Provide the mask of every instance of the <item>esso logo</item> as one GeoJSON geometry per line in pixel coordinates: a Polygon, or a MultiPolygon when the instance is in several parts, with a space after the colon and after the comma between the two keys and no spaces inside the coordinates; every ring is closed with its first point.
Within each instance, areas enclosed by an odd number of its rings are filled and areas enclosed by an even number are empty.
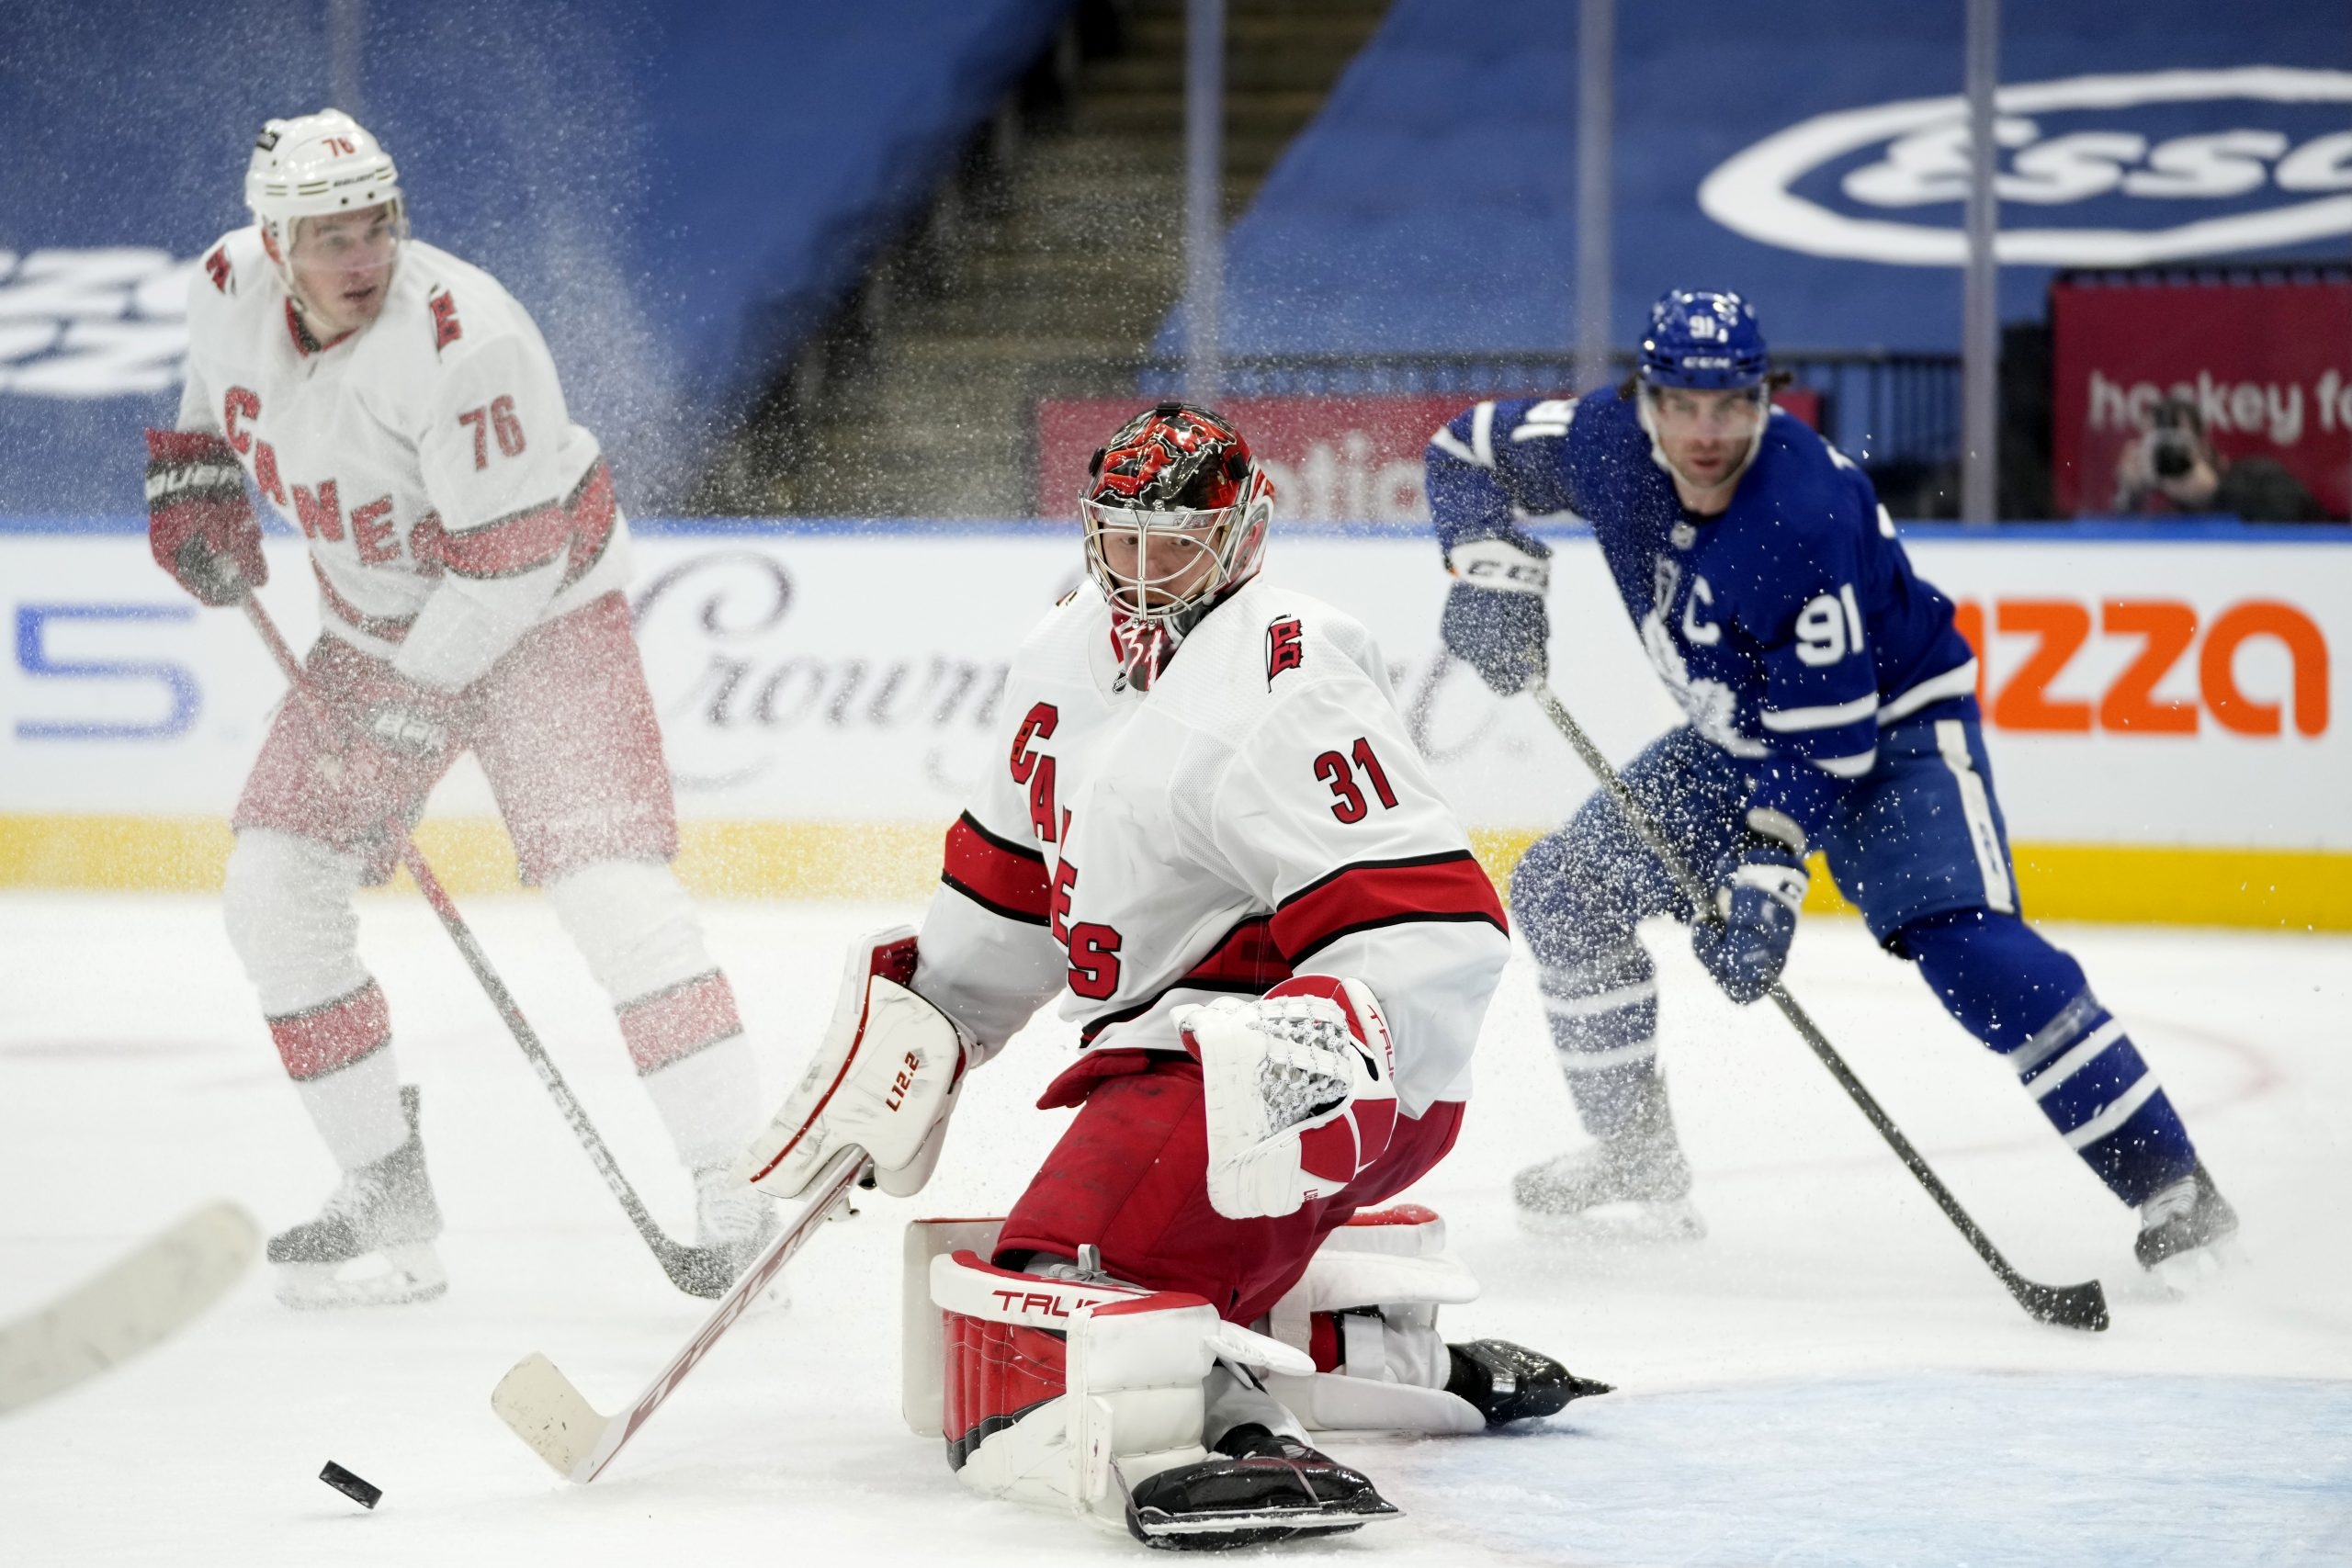
{"type": "MultiPolygon", "coordinates": [[[[2008,265],[2129,267],[2234,252],[2271,252],[2352,233],[2352,131],[2344,129],[2352,73],[2270,66],[2075,77],[2002,87],[1996,96],[1998,258],[2008,265]]],[[[1725,161],[1701,183],[1698,203],[1711,218],[1749,239],[1810,254],[1905,265],[1963,265],[1970,145],[1964,96],[1902,101],[1815,117],[1769,137],[1725,161]]]]}

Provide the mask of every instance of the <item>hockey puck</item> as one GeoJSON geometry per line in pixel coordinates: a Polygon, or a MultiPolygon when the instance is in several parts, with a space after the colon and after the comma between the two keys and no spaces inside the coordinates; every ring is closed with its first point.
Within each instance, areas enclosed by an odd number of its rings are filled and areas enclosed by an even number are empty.
{"type": "Polygon", "coordinates": [[[381,1490],[334,1461],[329,1461],[320,1473],[320,1479],[354,1501],[372,1511],[382,1495],[381,1490]]]}

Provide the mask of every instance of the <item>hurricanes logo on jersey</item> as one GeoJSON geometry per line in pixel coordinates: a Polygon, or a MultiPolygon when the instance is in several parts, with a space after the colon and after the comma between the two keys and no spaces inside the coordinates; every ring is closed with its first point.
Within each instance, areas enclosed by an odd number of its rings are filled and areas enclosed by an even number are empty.
{"type": "Polygon", "coordinates": [[[1267,630],[1267,680],[1270,690],[1275,678],[1283,671],[1301,667],[1303,660],[1302,631],[1300,622],[1295,617],[1272,622],[1267,630]]]}
{"type": "Polygon", "coordinates": [[[435,352],[439,352],[462,336],[462,329],[457,314],[454,297],[445,290],[429,297],[428,303],[434,324],[435,352]]]}

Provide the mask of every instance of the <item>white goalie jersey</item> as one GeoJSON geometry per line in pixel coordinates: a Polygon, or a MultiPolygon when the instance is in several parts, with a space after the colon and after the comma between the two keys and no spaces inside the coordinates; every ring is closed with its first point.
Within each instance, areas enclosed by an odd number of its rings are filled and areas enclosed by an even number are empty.
{"type": "MultiPolygon", "coordinates": [[[[1374,991],[1393,1032],[1398,1099],[1407,1116],[1468,1095],[1472,1050],[1510,945],[1498,896],[1410,740],[1371,635],[1330,605],[1257,578],[1205,616],[1147,692],[1121,681],[1105,602],[1089,587],[1055,606],[1025,640],[1010,673],[984,784],[948,838],[944,875],[921,932],[915,988],[993,1051],[1058,990],[1064,1015],[1080,1021],[1081,1051],[1182,1051],[1171,1011],[1226,994],[1257,995],[1295,973],[1359,979],[1374,991]]],[[[1090,1074],[1085,1060],[1061,1079],[1047,1103],[1074,1103],[1090,1074]]]]}
{"type": "Polygon", "coordinates": [[[178,427],[221,434],[266,502],[307,538],[329,631],[425,685],[449,691],[472,682],[527,630],[626,584],[626,530],[594,437],[571,421],[548,350],[526,311],[489,274],[424,243],[403,241],[382,312],[359,333],[320,345],[300,329],[284,285],[251,227],[231,232],[205,254],[190,288],[188,367],[178,427]]]}

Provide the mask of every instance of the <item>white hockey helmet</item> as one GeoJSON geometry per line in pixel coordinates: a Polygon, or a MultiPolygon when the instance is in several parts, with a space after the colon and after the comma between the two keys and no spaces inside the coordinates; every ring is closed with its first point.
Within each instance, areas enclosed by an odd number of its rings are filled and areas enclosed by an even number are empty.
{"type": "Polygon", "coordinates": [[[255,142],[245,178],[245,199],[266,234],[273,241],[282,267],[290,251],[299,220],[390,204],[396,224],[404,219],[396,165],[369,132],[345,112],[329,107],[314,114],[267,121],[255,142]]]}

